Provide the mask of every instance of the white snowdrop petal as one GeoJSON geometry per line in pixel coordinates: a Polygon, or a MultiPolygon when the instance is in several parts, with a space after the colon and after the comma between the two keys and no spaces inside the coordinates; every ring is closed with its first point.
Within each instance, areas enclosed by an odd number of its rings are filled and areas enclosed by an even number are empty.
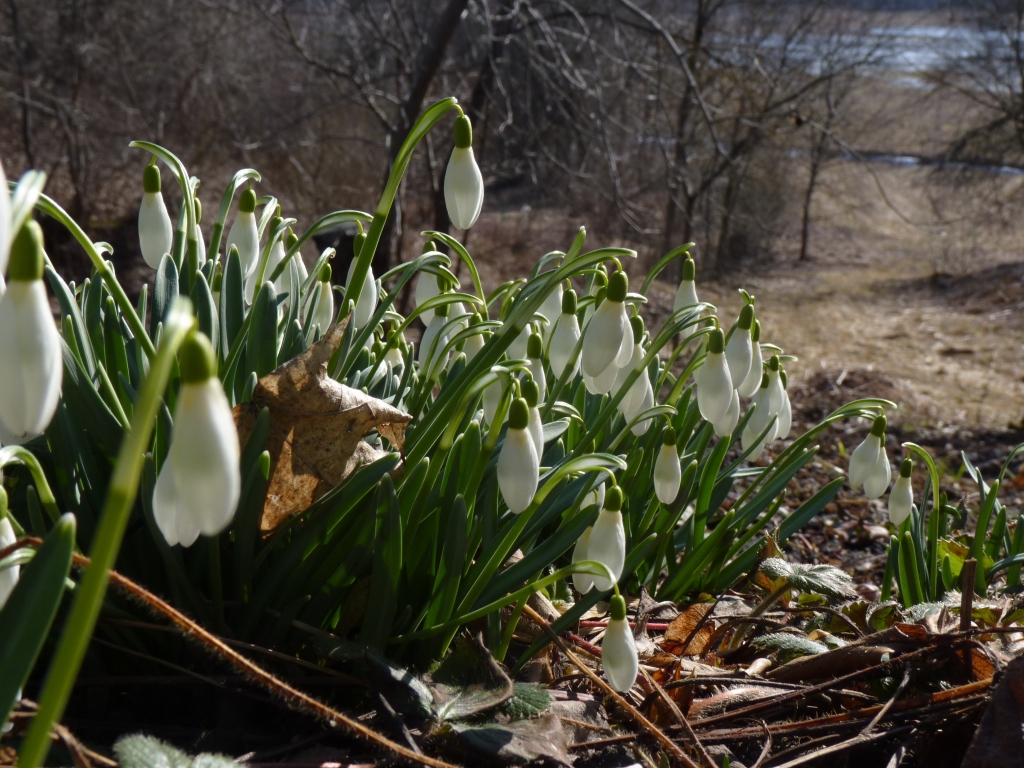
{"type": "Polygon", "coordinates": [[[435,315],[423,334],[417,354],[417,359],[421,372],[425,375],[440,359],[448,340],[448,335],[441,332],[449,319],[445,316],[435,315]]]}
{"type": "Polygon", "coordinates": [[[792,407],[788,393],[784,391],[782,407],[778,415],[778,438],[784,440],[789,436],[792,425],[792,407]]]}
{"type": "MultiPolygon", "coordinates": [[[[652,408],[655,404],[653,390],[649,380],[646,376],[641,376],[644,387],[642,396],[637,403],[637,398],[634,398],[634,409],[625,415],[627,420],[631,420],[639,414],[648,409],[652,408]]],[[[653,420],[648,418],[636,423],[631,429],[632,433],[637,436],[645,434],[653,420]]]]}
{"type": "Polygon", "coordinates": [[[723,438],[732,434],[738,424],[740,413],[740,405],[738,392],[733,390],[732,399],[728,408],[722,419],[712,425],[716,436],[723,438]]]}
{"type": "MultiPolygon", "coordinates": [[[[615,360],[615,364],[620,367],[628,366],[633,355],[635,344],[641,340],[635,340],[631,324],[627,319],[623,331],[622,339],[615,360]]],[[[625,316],[624,304],[619,306],[623,306],[623,315],[625,316]]]]}
{"type": "Polygon", "coordinates": [[[461,148],[457,147],[453,149],[446,171],[444,185],[444,191],[447,210],[452,223],[457,229],[464,230],[468,229],[476,222],[482,207],[484,188],[482,176],[474,157],[472,147],[461,148]]]}
{"type": "Polygon", "coordinates": [[[239,212],[236,216],[229,232],[225,247],[225,255],[229,255],[232,244],[237,248],[243,276],[248,278],[255,270],[258,262],[259,250],[259,241],[257,225],[254,213],[250,212],[239,212]]]}
{"type": "Polygon", "coordinates": [[[739,396],[747,398],[752,397],[760,387],[763,373],[763,364],[764,362],[761,347],[759,342],[752,342],[752,356],[750,368],[747,376],[738,388],[739,396]]]}
{"type": "Polygon", "coordinates": [[[730,377],[734,387],[737,387],[744,382],[749,373],[753,358],[752,344],[750,331],[741,329],[737,327],[726,345],[725,354],[730,373],[730,377]]]}
{"type": "MultiPolygon", "coordinates": [[[[594,526],[589,526],[584,532],[578,540],[574,548],[571,562],[576,563],[581,561],[591,559],[587,556],[588,544],[594,526]]],[[[593,587],[593,576],[589,574],[578,573],[574,573],[572,577],[574,587],[579,593],[584,594],[588,593],[593,587]]]]}
{"type": "Polygon", "coordinates": [[[173,239],[173,233],[172,224],[161,192],[144,193],[139,211],[138,226],[141,252],[147,265],[154,269],[158,267],[163,256],[171,251],[173,239]]]}
{"type": "Polygon", "coordinates": [[[497,465],[498,487],[510,511],[517,514],[525,510],[532,501],[537,489],[539,474],[539,459],[533,440],[527,429],[508,429],[497,465]]]}
{"type": "Polygon", "coordinates": [[[625,560],[626,536],[621,512],[602,509],[594,526],[587,548],[587,559],[594,560],[606,566],[614,577],[614,582],[603,576],[593,576],[594,587],[603,592],[610,590],[621,576],[625,560]]]}
{"type": "Polygon", "coordinates": [[[853,451],[849,462],[848,481],[851,487],[855,489],[863,485],[876,465],[881,447],[880,438],[870,433],[859,446],[853,451]]]}
{"type": "Polygon", "coordinates": [[[731,402],[733,387],[724,353],[708,353],[699,371],[700,377],[697,383],[698,407],[702,417],[713,424],[721,419],[725,414],[731,402]]]}
{"type": "Polygon", "coordinates": [[[590,378],[585,372],[583,375],[585,385],[588,391],[592,394],[605,394],[611,391],[620,368],[618,368],[613,361],[603,373],[596,377],[590,378]]]}
{"type": "MultiPolygon", "coordinates": [[[[561,377],[580,337],[580,329],[576,315],[566,315],[562,314],[558,318],[551,336],[549,347],[549,361],[552,369],[556,376],[561,377]]],[[[580,367],[580,360],[578,355],[569,378],[574,378],[580,367]]]]}
{"type": "Polygon", "coordinates": [[[486,387],[482,394],[482,405],[484,413],[484,420],[489,425],[493,425],[494,420],[501,400],[502,389],[500,383],[496,381],[486,387]]]}
{"type": "Polygon", "coordinates": [[[673,502],[679,493],[681,481],[681,466],[676,446],[663,444],[656,459],[653,474],[654,485],[657,497],[664,504],[669,504],[673,502]]]}
{"type": "Polygon", "coordinates": [[[319,325],[322,336],[334,320],[334,295],[330,283],[325,281],[318,281],[319,298],[312,321],[313,326],[319,325]]]}
{"type": "MultiPolygon", "coordinates": [[[[582,367],[585,374],[593,378],[598,377],[617,361],[627,327],[631,336],[632,332],[622,303],[606,300],[597,308],[585,331],[582,352],[582,367]]],[[[629,349],[630,356],[632,352],[632,343],[629,349]]]]}
{"type": "MultiPolygon", "coordinates": [[[[20,566],[14,566],[0,570],[0,609],[4,606],[20,575],[20,566]]],[[[0,550],[12,545],[18,540],[9,518],[5,515],[0,521],[0,550]]]]}
{"type": "Polygon", "coordinates": [[[528,358],[528,368],[533,378],[539,389],[538,402],[543,403],[546,401],[546,377],[543,360],[542,358],[528,358]]]}
{"type": "MultiPolygon", "coordinates": [[[[378,297],[372,267],[366,271],[354,308],[353,318],[354,330],[363,329],[369,322],[376,309],[378,297]]],[[[350,283],[356,263],[354,258],[350,264],[347,278],[350,283]]]]}
{"type": "MultiPolygon", "coordinates": [[[[440,291],[437,285],[437,280],[436,276],[428,272],[420,272],[417,281],[414,296],[414,303],[417,308],[427,301],[439,295],[440,291]]],[[[425,325],[429,325],[434,316],[434,311],[431,309],[426,309],[418,317],[425,325]]]]}
{"type": "Polygon", "coordinates": [[[611,619],[601,644],[604,673],[611,687],[620,693],[627,693],[635,683],[639,670],[638,654],[632,631],[626,619],[617,620],[611,619]]]}
{"type": "Polygon", "coordinates": [[[890,520],[894,526],[898,527],[911,515],[913,503],[913,494],[911,478],[899,476],[894,484],[890,493],[888,503],[888,512],[890,520]]]}
{"type": "Polygon", "coordinates": [[[769,409],[772,416],[779,415],[785,398],[785,391],[781,381],[781,376],[778,370],[770,370],[768,374],[769,378],[768,392],[769,396],[769,409]]]}
{"type": "Polygon", "coordinates": [[[548,324],[543,326],[542,333],[544,342],[547,343],[550,338],[558,319],[561,315],[561,310],[563,291],[561,283],[556,283],[553,289],[545,298],[538,311],[547,319],[548,324]]]}
{"type": "Polygon", "coordinates": [[[527,355],[529,338],[531,331],[528,325],[523,331],[518,334],[508,348],[506,352],[508,359],[526,359],[527,355]]]}
{"type": "Polygon", "coordinates": [[[873,499],[878,498],[883,495],[888,487],[891,475],[891,469],[884,446],[878,451],[875,465],[870,472],[864,482],[864,492],[868,499],[873,499]]]}
{"type": "Polygon", "coordinates": [[[53,319],[42,280],[12,281],[0,301],[0,381],[0,424],[4,429],[6,443],[20,443],[42,433],[50,423],[58,403],[63,373],[63,366],[60,337],[53,319]]]}
{"type": "Polygon", "coordinates": [[[528,430],[533,441],[538,458],[543,456],[544,448],[543,425],[538,407],[531,407],[529,410],[529,417],[528,430]]]}

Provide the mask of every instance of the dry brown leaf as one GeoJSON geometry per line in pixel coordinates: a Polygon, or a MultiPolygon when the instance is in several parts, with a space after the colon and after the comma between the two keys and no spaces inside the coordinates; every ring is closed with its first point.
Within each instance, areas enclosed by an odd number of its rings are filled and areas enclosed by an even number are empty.
{"type": "Polygon", "coordinates": [[[348,318],[330,327],[324,337],[303,353],[259,380],[250,401],[236,406],[233,411],[241,445],[245,445],[263,407],[269,408],[271,424],[266,446],[271,458],[270,482],[261,522],[261,532],[266,536],[292,515],[303,511],[360,467],[387,455],[362,440],[374,428],[399,451],[403,448],[406,426],[412,418],[388,404],[333,380],[327,373],[327,364],[341,343],[348,318]]]}
{"type": "Polygon", "coordinates": [[[677,616],[670,624],[665,633],[664,640],[665,646],[677,646],[671,649],[679,655],[699,655],[703,653],[714,632],[715,627],[709,620],[694,635],[685,650],[682,646],[693,631],[712,609],[714,604],[706,603],[695,603],[677,616]]]}

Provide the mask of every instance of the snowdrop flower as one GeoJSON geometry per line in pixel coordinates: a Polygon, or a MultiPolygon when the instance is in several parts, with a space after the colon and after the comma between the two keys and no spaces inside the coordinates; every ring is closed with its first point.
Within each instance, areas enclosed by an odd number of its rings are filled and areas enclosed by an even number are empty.
{"type": "Polygon", "coordinates": [[[755,409],[741,435],[741,447],[745,451],[755,446],[749,457],[749,461],[755,461],[763,451],[765,446],[775,438],[777,431],[778,425],[777,418],[769,430],[769,423],[777,415],[771,410],[769,391],[769,377],[767,373],[762,376],[762,386],[755,395],[751,404],[755,409]],[[760,443],[754,443],[767,428],[768,430],[760,443]]]}
{"type": "Polygon", "coordinates": [[[534,379],[527,374],[521,385],[522,395],[527,404],[529,411],[529,417],[528,430],[534,443],[538,458],[542,457],[544,448],[543,427],[538,406],[540,394],[539,386],[534,379]]]}
{"type": "Polygon", "coordinates": [[[681,466],[678,454],[677,443],[677,437],[674,429],[670,425],[664,432],[662,445],[655,463],[653,477],[656,494],[659,500],[666,505],[672,503],[676,498],[679,492],[681,483],[681,466]]]}
{"type": "Polygon", "coordinates": [[[535,447],[534,441],[529,432],[529,408],[524,398],[516,398],[510,406],[508,419],[509,425],[497,465],[497,475],[499,490],[510,511],[518,515],[529,507],[537,491],[539,475],[539,457],[535,447]]]}
{"type": "Polygon", "coordinates": [[[602,482],[585,496],[580,508],[586,508],[587,506],[594,505],[602,507],[604,503],[606,493],[605,484],[602,482]]]}
{"type": "MultiPolygon", "coordinates": [[[[584,532],[578,540],[574,548],[571,561],[574,564],[581,561],[591,559],[587,557],[587,550],[589,542],[594,526],[589,526],[584,532]]],[[[581,594],[587,594],[593,587],[593,576],[589,574],[579,573],[573,573],[572,578],[574,587],[581,594]]]]}
{"type": "Polygon", "coordinates": [[[723,438],[732,434],[738,423],[740,415],[740,406],[739,395],[737,391],[733,390],[731,401],[727,410],[722,419],[717,422],[713,423],[713,429],[715,433],[719,438],[723,438]]]}
{"type": "MultiPolygon", "coordinates": [[[[484,420],[487,425],[494,426],[494,421],[501,401],[502,391],[502,387],[500,381],[496,381],[484,388],[482,395],[482,405],[484,413],[484,420]]],[[[507,411],[504,418],[507,419],[507,411]]]]}
{"type": "Polygon", "coordinates": [[[780,379],[783,391],[783,399],[779,414],[778,438],[783,440],[787,438],[790,433],[792,425],[792,408],[787,389],[787,383],[786,372],[780,369],[780,379]]]}
{"type": "MultiPolygon", "coordinates": [[[[673,305],[673,313],[681,309],[699,303],[695,288],[695,262],[688,254],[682,268],[682,279],[676,293],[673,305]]],[[[686,338],[697,330],[697,325],[693,324],[683,328],[681,332],[682,337],[686,338]]]]}
{"type": "MultiPolygon", "coordinates": [[[[267,264],[264,273],[264,279],[268,279],[278,264],[283,260],[285,254],[284,243],[280,237],[272,246],[268,256],[267,264]]],[[[252,272],[246,278],[244,287],[245,291],[245,300],[247,304],[252,304],[257,288],[258,268],[254,268],[252,272]]],[[[286,290],[284,281],[287,276],[285,272],[274,283],[275,290],[279,293],[286,290]]],[[[277,214],[270,222],[268,226],[268,232],[276,228],[281,222],[279,207],[277,214]]]]}
{"type": "Polygon", "coordinates": [[[516,359],[526,359],[528,350],[529,339],[533,332],[532,326],[529,323],[515,338],[506,351],[507,358],[511,360],[516,359]]]}
{"type": "Polygon", "coordinates": [[[597,518],[587,546],[587,559],[596,561],[605,565],[615,578],[611,581],[605,576],[593,576],[594,587],[600,591],[605,592],[611,589],[621,576],[625,561],[626,547],[626,537],[621,510],[623,499],[623,492],[618,486],[614,486],[607,491],[603,507],[597,518]]]}
{"type": "Polygon", "coordinates": [[[402,353],[400,341],[395,340],[396,331],[393,329],[388,332],[386,339],[387,343],[391,345],[385,354],[384,358],[384,362],[391,365],[393,368],[404,367],[404,358],[402,353]]]}
{"type": "MultiPolygon", "coordinates": [[[[418,277],[414,295],[414,305],[418,307],[427,301],[439,295],[443,291],[445,284],[443,278],[428,272],[420,272],[418,277]]],[[[418,316],[425,325],[429,325],[434,313],[433,309],[426,309],[418,316]]],[[[432,242],[427,245],[433,246],[432,242]]]]}
{"type": "Polygon", "coordinates": [[[455,145],[445,173],[444,188],[446,206],[450,220],[457,229],[466,230],[473,226],[481,211],[484,194],[483,179],[472,150],[472,126],[468,116],[462,115],[456,119],[454,126],[455,145]]]}
{"type": "Polygon", "coordinates": [[[746,398],[753,396],[760,387],[764,360],[759,340],[761,328],[760,322],[755,320],[752,327],[751,336],[752,352],[750,368],[746,377],[737,389],[740,396],[746,398]]]}
{"type": "MultiPolygon", "coordinates": [[[[887,420],[883,414],[874,419],[870,433],[852,453],[849,462],[848,480],[851,487],[855,489],[865,484],[869,476],[872,475],[879,463],[878,458],[881,453],[887,420]]],[[[885,464],[889,464],[886,459],[885,464]]]]}
{"type": "MultiPolygon", "coordinates": [[[[139,211],[138,224],[140,246],[145,262],[152,268],[157,269],[163,255],[171,253],[173,238],[173,230],[171,220],[161,193],[161,174],[155,158],[144,170],[143,179],[144,193],[139,211]]],[[[2,184],[6,192],[6,181],[2,184]]]]}
{"type": "Polygon", "coordinates": [[[864,482],[864,491],[868,499],[879,498],[887,489],[891,480],[891,469],[885,449],[885,438],[883,434],[880,440],[880,446],[875,466],[868,475],[864,482]]]}
{"type": "MultiPolygon", "coordinates": [[[[300,250],[297,250],[292,258],[296,265],[299,274],[300,286],[295,287],[293,294],[297,296],[299,287],[308,279],[308,271],[300,250]]],[[[285,250],[286,252],[292,249],[298,241],[298,238],[289,226],[285,239],[285,250]]]]}
{"type": "Polygon", "coordinates": [[[194,235],[197,242],[198,263],[199,267],[203,266],[207,260],[206,251],[206,246],[200,225],[202,218],[202,206],[200,200],[196,198],[194,199],[196,221],[194,231],[194,235]]]}
{"type": "MultiPolygon", "coordinates": [[[[19,578],[20,572],[20,566],[14,566],[0,570],[0,609],[2,609],[19,578]]],[[[0,520],[0,551],[12,545],[18,540],[8,515],[4,515],[0,520]]]]}
{"type": "Polygon", "coordinates": [[[257,266],[259,253],[259,238],[257,224],[254,213],[256,205],[256,196],[253,189],[249,188],[241,193],[238,205],[238,211],[228,235],[225,247],[225,252],[230,253],[231,247],[235,246],[238,251],[243,277],[249,277],[255,270],[257,266]]]}
{"type": "Polygon", "coordinates": [[[901,464],[900,473],[890,492],[888,503],[889,519],[895,527],[899,528],[912,512],[913,500],[913,491],[911,481],[911,476],[913,469],[913,461],[907,457],[901,464]]]}
{"type": "Polygon", "coordinates": [[[153,512],[158,527],[170,545],[192,546],[200,533],[211,537],[224,530],[233,519],[241,488],[239,443],[230,405],[218,378],[215,354],[209,341],[201,332],[193,331],[183,343],[179,355],[181,385],[168,454],[158,477],[153,496],[153,512]]]}
{"type": "Polygon", "coordinates": [[[740,313],[736,327],[728,341],[725,353],[733,386],[738,388],[745,380],[749,373],[753,360],[753,355],[751,329],[754,318],[754,309],[752,305],[746,303],[740,313]]]}
{"type": "Polygon", "coordinates": [[[434,316],[422,335],[417,355],[417,360],[423,375],[428,375],[430,370],[439,360],[449,339],[448,333],[442,333],[442,329],[448,321],[448,305],[444,304],[435,308],[434,316]],[[434,347],[432,352],[430,346],[434,347]]]}
{"type": "Polygon", "coordinates": [[[634,343],[632,329],[627,316],[624,303],[628,289],[628,278],[624,272],[620,270],[610,276],[607,296],[597,309],[585,332],[582,351],[582,367],[585,374],[593,378],[600,376],[614,363],[618,368],[626,365],[632,356],[634,343]]]}
{"type": "Polygon", "coordinates": [[[774,355],[769,359],[767,372],[769,379],[769,395],[770,407],[773,415],[780,414],[786,395],[781,379],[781,374],[780,363],[778,355],[774,355]]]}
{"type": "MultiPolygon", "coordinates": [[[[465,339],[463,350],[466,353],[467,363],[473,359],[483,348],[485,343],[484,337],[482,333],[476,333],[465,339]]],[[[469,322],[470,327],[478,325],[483,321],[478,312],[474,312],[469,322]]]]}
{"type": "Polygon", "coordinates": [[[719,329],[714,329],[708,337],[708,350],[706,358],[697,372],[696,379],[699,411],[704,419],[713,424],[721,420],[727,412],[732,398],[733,387],[728,366],[724,352],[724,333],[719,329]]]}
{"type": "Polygon", "coordinates": [[[589,377],[584,371],[583,378],[586,389],[592,394],[606,394],[612,390],[619,371],[619,369],[613,362],[602,374],[597,377],[589,377]]]}
{"type": "Polygon", "coordinates": [[[542,331],[543,339],[546,344],[549,340],[557,320],[561,313],[563,293],[563,288],[561,283],[557,283],[550,293],[547,294],[538,311],[543,315],[547,322],[542,331]]]}
{"type": "Polygon", "coordinates": [[[332,271],[330,265],[325,263],[321,269],[317,286],[313,289],[318,292],[318,299],[312,320],[311,327],[319,326],[321,337],[334,320],[334,299],[331,284],[332,271]]]}
{"type": "Polygon", "coordinates": [[[604,271],[599,271],[594,274],[589,291],[589,296],[594,297],[595,301],[589,304],[586,308],[584,313],[583,328],[585,329],[593,316],[597,306],[603,299],[602,291],[607,291],[607,278],[604,271]]]}
{"type": "Polygon", "coordinates": [[[633,686],[639,673],[639,659],[633,633],[626,618],[626,605],[623,597],[617,594],[611,598],[610,605],[611,617],[601,644],[604,673],[611,687],[620,693],[627,693],[633,686]]]}
{"type": "Polygon", "coordinates": [[[543,357],[543,339],[541,335],[533,332],[528,339],[527,354],[527,361],[528,367],[533,379],[536,383],[539,393],[539,401],[544,401],[546,398],[546,380],[543,357]]]}
{"type": "Polygon", "coordinates": [[[50,423],[58,404],[63,374],[61,340],[52,316],[42,279],[44,259],[42,230],[35,221],[29,220],[17,234],[10,248],[7,288],[0,301],[0,429],[4,444],[21,443],[42,433],[50,423]]]}
{"type": "MultiPolygon", "coordinates": [[[[641,344],[644,328],[642,318],[635,316],[629,319],[634,340],[633,352],[630,359],[626,365],[618,369],[612,389],[613,394],[618,394],[631,374],[641,367],[645,354],[641,344]]],[[[616,408],[630,419],[629,414],[635,413],[640,404],[644,400],[645,375],[641,374],[620,401],[616,408]]],[[[645,382],[649,385],[649,381],[645,382]]]]}
{"type": "MultiPolygon", "coordinates": [[[[370,321],[377,307],[378,295],[374,276],[371,265],[367,270],[355,301],[353,316],[354,330],[359,330],[365,327],[370,321]]],[[[355,293],[350,283],[356,264],[356,258],[360,252],[366,239],[366,234],[361,232],[354,237],[353,249],[354,257],[350,264],[347,279],[349,283],[348,292],[355,293]]]]}
{"type": "MultiPolygon", "coordinates": [[[[569,287],[562,295],[561,306],[561,312],[551,333],[548,351],[550,365],[556,377],[561,377],[569,363],[570,358],[581,335],[580,329],[576,315],[577,309],[577,293],[569,287]]],[[[574,379],[579,370],[581,364],[578,355],[568,379],[574,379]]]]}

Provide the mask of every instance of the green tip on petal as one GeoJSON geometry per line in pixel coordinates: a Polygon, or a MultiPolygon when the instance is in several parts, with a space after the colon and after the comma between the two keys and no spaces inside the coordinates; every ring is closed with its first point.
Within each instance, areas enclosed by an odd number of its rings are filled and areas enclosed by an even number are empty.
{"type": "Polygon", "coordinates": [[[644,333],[644,324],[642,318],[638,316],[630,317],[631,328],[633,333],[634,343],[639,343],[644,333]]]}
{"type": "Polygon", "coordinates": [[[626,620],[627,610],[625,599],[620,595],[617,594],[612,596],[610,603],[610,613],[612,620],[619,621],[626,620]]]}
{"type": "Polygon", "coordinates": [[[719,354],[724,352],[725,345],[724,334],[721,329],[715,328],[710,334],[708,338],[708,353],[719,354]]]}
{"type": "Polygon", "coordinates": [[[472,125],[469,117],[463,114],[455,120],[453,132],[456,148],[465,149],[472,147],[472,125]]]}
{"type": "Polygon", "coordinates": [[[192,330],[182,343],[178,356],[181,379],[184,384],[194,384],[203,383],[215,376],[217,369],[215,353],[209,340],[201,331],[192,330]]]}
{"type": "Polygon", "coordinates": [[[760,388],[765,390],[769,385],[769,378],[767,373],[763,373],[760,388]]]}
{"type": "MultiPolygon", "coordinates": [[[[143,185],[145,193],[159,193],[161,190],[161,173],[159,167],[154,164],[150,164],[145,167],[143,175],[143,185]]],[[[153,159],[155,161],[155,155],[153,159]]]]}
{"type": "Polygon", "coordinates": [[[358,257],[366,240],[367,236],[364,232],[360,232],[354,236],[353,243],[353,252],[354,256],[358,257]]]}
{"type": "Polygon", "coordinates": [[[437,251],[437,246],[433,240],[428,240],[423,247],[422,253],[426,253],[430,252],[437,251]]]}
{"type": "Polygon", "coordinates": [[[331,266],[326,262],[322,267],[320,271],[319,278],[321,282],[330,282],[332,274],[331,266]]]}
{"type": "Polygon", "coordinates": [[[871,429],[871,434],[877,437],[883,437],[887,426],[887,419],[883,414],[874,419],[871,429]]]}
{"type": "Polygon", "coordinates": [[[569,315],[577,313],[578,298],[576,292],[571,288],[564,291],[562,298],[562,306],[561,310],[563,314],[569,315]]]}
{"type": "Polygon", "coordinates": [[[529,407],[527,401],[521,397],[512,401],[509,412],[509,427],[512,429],[526,429],[529,422],[529,407]]]}
{"type": "Polygon", "coordinates": [[[691,256],[687,256],[687,259],[684,261],[682,269],[682,281],[695,281],[695,263],[691,256]]]}
{"type": "Polygon", "coordinates": [[[523,397],[526,401],[528,406],[532,408],[538,406],[540,391],[538,384],[530,377],[523,380],[521,387],[523,397]]]}
{"type": "Polygon", "coordinates": [[[908,478],[911,476],[913,469],[913,461],[909,458],[905,458],[901,465],[900,472],[900,476],[904,478],[908,478]]]}
{"type": "Polygon", "coordinates": [[[751,333],[752,342],[759,342],[760,338],[761,330],[761,326],[760,321],[755,319],[752,328],[752,335],[751,333]]]}
{"type": "Polygon", "coordinates": [[[21,228],[11,244],[7,278],[10,281],[29,282],[42,279],[44,266],[43,247],[43,235],[40,225],[30,218],[21,228]]]}
{"type": "Polygon", "coordinates": [[[617,511],[621,510],[624,497],[622,489],[616,485],[609,489],[606,493],[604,505],[604,508],[610,511],[617,511]]]}
{"type": "Polygon", "coordinates": [[[773,355],[768,362],[769,367],[773,372],[779,370],[780,365],[780,361],[778,355],[773,355]]]}
{"type": "Polygon", "coordinates": [[[542,357],[543,352],[543,339],[538,333],[531,333],[528,339],[527,352],[527,356],[534,359],[542,357]]]}
{"type": "Polygon", "coordinates": [[[677,436],[675,431],[673,427],[670,426],[666,428],[663,437],[663,445],[675,446],[677,443],[677,436]]]}
{"type": "Polygon", "coordinates": [[[607,298],[611,301],[618,302],[624,302],[628,291],[628,277],[622,270],[618,270],[609,277],[607,298]]]}
{"type": "Polygon", "coordinates": [[[742,309],[739,316],[738,327],[743,330],[750,330],[754,320],[754,309],[752,304],[746,304],[742,309]]]}
{"type": "Polygon", "coordinates": [[[788,377],[787,373],[784,369],[780,369],[780,376],[781,382],[783,386],[783,389],[788,389],[788,377]]]}
{"type": "Polygon", "coordinates": [[[240,213],[254,213],[257,199],[254,191],[250,188],[242,192],[239,201],[238,209],[240,213]]]}

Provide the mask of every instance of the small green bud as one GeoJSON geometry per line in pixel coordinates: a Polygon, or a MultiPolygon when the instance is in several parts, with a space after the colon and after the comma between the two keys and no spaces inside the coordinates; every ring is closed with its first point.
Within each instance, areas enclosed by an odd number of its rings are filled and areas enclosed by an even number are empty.
{"type": "Polygon", "coordinates": [[[725,345],[724,334],[722,330],[718,328],[712,330],[708,338],[708,353],[719,354],[724,352],[725,345]]]}
{"type": "Polygon", "coordinates": [[[608,293],[607,296],[610,301],[619,302],[624,302],[628,291],[628,277],[622,270],[618,270],[609,277],[608,293]]]}
{"type": "Polygon", "coordinates": [[[771,371],[778,371],[780,366],[780,361],[777,354],[771,357],[768,362],[768,365],[771,371]]]}
{"type": "Polygon", "coordinates": [[[276,228],[280,226],[282,220],[280,216],[274,216],[271,220],[269,226],[268,233],[273,232],[276,228]]]}
{"type": "Polygon", "coordinates": [[[675,431],[673,427],[669,426],[666,429],[663,435],[663,444],[666,445],[675,446],[677,443],[677,436],[675,431]]]}
{"type": "Polygon", "coordinates": [[[358,257],[366,240],[367,236],[364,232],[360,232],[354,236],[353,243],[353,251],[354,257],[358,257]]]}
{"type": "Polygon", "coordinates": [[[752,335],[751,333],[752,342],[759,342],[760,338],[761,330],[761,326],[760,321],[755,319],[752,328],[752,335]]]}
{"type": "Polygon", "coordinates": [[[254,191],[250,188],[247,188],[241,195],[239,199],[238,209],[240,213],[253,213],[255,210],[257,199],[254,191]]]}
{"type": "Polygon", "coordinates": [[[291,250],[296,243],[298,242],[298,238],[295,234],[291,227],[289,227],[285,239],[285,246],[286,250],[291,250]]]}
{"type": "Polygon", "coordinates": [[[218,262],[213,276],[213,280],[211,286],[211,291],[215,293],[219,292],[221,290],[223,278],[223,267],[222,263],[218,262]]]}
{"type": "Polygon", "coordinates": [[[465,149],[472,147],[472,125],[469,117],[463,114],[455,120],[453,132],[456,148],[465,149]]]}
{"type": "Polygon", "coordinates": [[[593,279],[593,285],[603,287],[607,285],[607,277],[603,271],[599,271],[594,274],[593,279]]]}
{"type": "Polygon", "coordinates": [[[621,510],[623,501],[624,499],[623,492],[620,487],[616,485],[607,490],[604,504],[604,508],[610,511],[617,511],[621,510]]]}
{"type": "Polygon", "coordinates": [[[900,476],[904,478],[910,478],[913,470],[913,461],[909,457],[904,459],[901,465],[900,472],[900,476]]]}
{"type": "Polygon", "coordinates": [[[528,358],[536,359],[542,357],[543,351],[543,339],[538,333],[531,333],[528,339],[527,352],[528,358]]]}
{"type": "Polygon", "coordinates": [[[422,253],[425,253],[437,251],[437,246],[433,240],[428,240],[423,247],[422,253]]]}
{"type": "Polygon", "coordinates": [[[159,193],[161,190],[161,173],[159,168],[155,163],[156,159],[154,156],[153,162],[145,167],[143,175],[143,185],[145,193],[159,193]]]}
{"type": "Polygon", "coordinates": [[[529,407],[526,400],[520,397],[512,401],[509,412],[509,427],[512,429],[526,429],[529,422],[529,407]]]}
{"type": "Polygon", "coordinates": [[[40,225],[30,218],[21,228],[11,244],[7,277],[9,281],[29,282],[42,279],[44,268],[43,245],[43,235],[40,225]]]}
{"type": "Polygon", "coordinates": [[[883,414],[874,419],[870,433],[876,437],[883,438],[884,436],[887,424],[887,419],[883,414]]]}
{"type": "Polygon", "coordinates": [[[521,387],[523,397],[530,408],[538,407],[540,391],[538,384],[534,381],[532,377],[528,377],[523,380],[521,387]]]}
{"type": "Polygon", "coordinates": [[[769,378],[767,373],[763,373],[760,388],[765,390],[769,385],[769,378]]]}
{"type": "Polygon", "coordinates": [[[630,322],[635,344],[640,342],[644,333],[644,322],[640,316],[634,316],[630,318],[630,322]]]}
{"type": "Polygon", "coordinates": [[[331,267],[329,263],[325,263],[321,268],[319,276],[320,281],[329,283],[331,281],[332,271],[331,267]]]}
{"type": "Polygon", "coordinates": [[[204,383],[215,375],[217,370],[215,354],[209,339],[200,331],[192,330],[182,343],[178,356],[181,379],[184,384],[195,384],[204,383]]]}
{"type": "Polygon", "coordinates": [[[610,613],[612,620],[619,621],[626,620],[627,610],[625,599],[620,595],[617,594],[612,596],[610,603],[610,613]]]}
{"type": "MultiPolygon", "coordinates": [[[[198,197],[194,198],[196,222],[201,224],[203,212],[201,202],[198,197]]],[[[277,214],[280,216],[280,213],[277,214]]]]}
{"type": "Polygon", "coordinates": [[[575,314],[577,311],[578,298],[576,292],[571,288],[563,292],[561,313],[568,315],[575,314]]]}
{"type": "Polygon", "coordinates": [[[383,350],[383,345],[379,340],[375,340],[371,348],[371,356],[375,359],[379,358],[383,350]]]}
{"type": "Polygon", "coordinates": [[[737,325],[742,330],[750,330],[754,319],[754,309],[753,305],[745,304],[740,313],[737,325]]]}
{"type": "Polygon", "coordinates": [[[688,255],[683,264],[682,271],[682,281],[694,281],[695,277],[695,261],[688,255]]]}

